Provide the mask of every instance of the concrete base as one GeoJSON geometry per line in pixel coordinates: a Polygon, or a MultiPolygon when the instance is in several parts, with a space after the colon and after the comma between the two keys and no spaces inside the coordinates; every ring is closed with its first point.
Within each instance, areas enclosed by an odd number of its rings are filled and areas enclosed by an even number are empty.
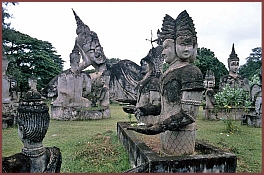
{"type": "Polygon", "coordinates": [[[245,124],[246,124],[251,127],[261,128],[262,126],[262,115],[252,115],[248,114],[243,116],[243,119],[242,123],[245,124]]]}
{"type": "Polygon", "coordinates": [[[129,156],[130,163],[133,168],[125,172],[137,172],[160,173],[174,173],[178,172],[193,173],[232,173],[236,172],[237,159],[235,155],[224,151],[196,139],[195,145],[195,149],[203,154],[193,155],[171,156],[159,156],[137,137],[134,131],[126,130],[128,124],[124,122],[117,122],[117,134],[120,141],[128,152],[129,156]]]}
{"type": "Polygon", "coordinates": [[[87,120],[100,119],[109,118],[111,117],[111,113],[109,108],[103,109],[89,109],[83,108],[67,107],[55,106],[51,106],[51,117],[52,119],[61,120],[87,120]]]}

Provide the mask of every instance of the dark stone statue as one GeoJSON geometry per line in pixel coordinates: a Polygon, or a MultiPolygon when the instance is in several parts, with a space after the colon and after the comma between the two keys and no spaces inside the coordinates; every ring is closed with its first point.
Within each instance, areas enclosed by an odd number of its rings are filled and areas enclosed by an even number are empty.
{"type": "Polygon", "coordinates": [[[48,129],[50,120],[50,117],[48,112],[49,110],[48,106],[43,102],[40,93],[36,89],[36,80],[30,79],[29,83],[31,88],[26,94],[24,99],[20,103],[18,110],[18,134],[24,146],[21,153],[18,153],[11,156],[2,158],[2,172],[5,173],[59,173],[60,171],[62,160],[60,149],[56,147],[44,147],[42,143],[48,129]]]}
{"type": "Polygon", "coordinates": [[[141,60],[141,67],[142,71],[146,71],[145,75],[141,81],[139,81],[137,89],[138,89],[137,95],[137,99],[135,115],[138,121],[145,123],[157,123],[161,108],[161,104],[159,78],[162,73],[162,69],[163,59],[162,54],[161,54],[163,49],[162,46],[157,46],[157,47],[150,49],[148,55],[141,60]]]}

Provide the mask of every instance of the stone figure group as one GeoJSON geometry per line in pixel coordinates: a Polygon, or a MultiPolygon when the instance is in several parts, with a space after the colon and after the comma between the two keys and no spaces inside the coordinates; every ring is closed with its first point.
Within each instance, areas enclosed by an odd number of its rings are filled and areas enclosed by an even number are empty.
{"type": "MultiPolygon", "coordinates": [[[[110,74],[106,67],[106,56],[104,55],[103,48],[100,44],[99,39],[96,33],[90,30],[90,29],[73,10],[77,26],[76,31],[77,37],[75,38],[73,50],[70,54],[70,64],[71,68],[63,72],[56,77],[49,86],[48,90],[46,90],[49,97],[55,96],[57,95],[56,99],[52,102],[51,113],[52,118],[60,120],[70,120],[91,119],[91,115],[82,115],[89,113],[90,108],[94,107],[98,107],[102,108],[98,112],[97,116],[100,118],[106,118],[110,117],[109,100],[109,79],[110,74]],[[90,74],[83,70],[92,65],[95,69],[95,73],[90,74]]],[[[95,110],[91,110],[94,116],[95,110]]]]}

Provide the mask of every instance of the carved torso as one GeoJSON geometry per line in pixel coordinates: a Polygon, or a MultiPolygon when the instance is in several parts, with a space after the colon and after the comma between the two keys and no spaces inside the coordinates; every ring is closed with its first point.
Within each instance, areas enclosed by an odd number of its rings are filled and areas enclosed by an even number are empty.
{"type": "Polygon", "coordinates": [[[203,79],[202,74],[199,68],[195,66],[190,64],[187,64],[174,69],[168,69],[164,74],[161,79],[161,101],[162,105],[161,112],[161,119],[163,120],[179,112],[181,108],[181,99],[183,99],[182,94],[183,91],[201,91],[202,88],[203,90],[203,79]]]}
{"type": "Polygon", "coordinates": [[[236,86],[240,88],[242,88],[246,91],[249,92],[250,90],[249,83],[248,79],[244,78],[240,75],[237,75],[237,77],[235,77],[228,75],[226,75],[221,77],[219,87],[219,88],[221,92],[227,83],[230,87],[234,88],[236,86]]]}

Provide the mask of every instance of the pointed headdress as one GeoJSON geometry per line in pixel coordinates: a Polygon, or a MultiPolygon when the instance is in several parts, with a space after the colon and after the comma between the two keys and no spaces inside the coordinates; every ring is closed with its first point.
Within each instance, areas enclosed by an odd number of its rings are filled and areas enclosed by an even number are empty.
{"type": "Polygon", "coordinates": [[[192,39],[192,41],[194,45],[197,44],[197,33],[195,30],[194,24],[192,19],[189,15],[186,10],[185,10],[181,12],[175,20],[170,16],[166,14],[164,18],[161,30],[162,30],[161,35],[162,42],[163,41],[167,39],[173,39],[174,41],[179,37],[183,37],[184,41],[187,38],[192,39]]]}
{"type": "Polygon", "coordinates": [[[239,59],[235,51],[234,44],[233,42],[231,54],[229,56],[228,61],[227,59],[228,63],[228,67],[230,67],[230,62],[233,61],[239,61],[239,59]]]}

